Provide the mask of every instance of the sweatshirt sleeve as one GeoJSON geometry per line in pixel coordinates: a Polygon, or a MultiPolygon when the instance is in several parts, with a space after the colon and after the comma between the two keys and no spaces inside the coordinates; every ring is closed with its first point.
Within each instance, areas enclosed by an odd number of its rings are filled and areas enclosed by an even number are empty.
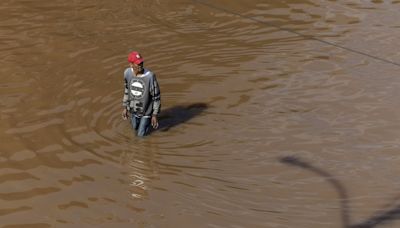
{"type": "Polygon", "coordinates": [[[126,107],[127,109],[129,106],[129,93],[127,77],[127,70],[125,70],[124,75],[124,93],[122,101],[122,106],[126,107]]]}
{"type": "Polygon", "coordinates": [[[153,115],[157,115],[160,113],[161,105],[161,94],[158,82],[157,81],[155,73],[153,77],[152,89],[151,93],[153,102],[153,115]]]}

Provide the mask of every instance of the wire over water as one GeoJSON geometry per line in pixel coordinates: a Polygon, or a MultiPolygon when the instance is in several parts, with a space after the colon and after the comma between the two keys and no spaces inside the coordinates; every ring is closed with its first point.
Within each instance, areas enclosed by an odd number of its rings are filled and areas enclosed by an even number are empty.
{"type": "Polygon", "coordinates": [[[197,3],[208,7],[220,11],[241,17],[242,18],[248,19],[261,24],[279,29],[279,30],[288,32],[310,40],[314,40],[327,45],[336,47],[347,51],[368,57],[377,60],[390,64],[395,65],[400,67],[400,63],[395,62],[381,57],[372,55],[362,51],[357,50],[347,47],[331,42],[318,38],[314,36],[304,34],[300,32],[295,31],[291,29],[285,28],[281,26],[252,17],[240,14],[231,10],[208,3],[206,3],[200,0],[191,0],[195,3],[197,3]]]}

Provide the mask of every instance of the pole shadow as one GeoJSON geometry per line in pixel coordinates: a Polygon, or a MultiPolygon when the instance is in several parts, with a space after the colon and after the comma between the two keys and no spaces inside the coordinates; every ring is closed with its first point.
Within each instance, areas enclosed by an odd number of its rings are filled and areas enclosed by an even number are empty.
{"type": "Polygon", "coordinates": [[[164,132],[166,132],[175,127],[188,121],[196,116],[202,114],[208,107],[209,109],[209,105],[205,103],[192,103],[194,104],[184,105],[180,105],[172,107],[162,111],[159,117],[159,126],[158,130],[164,132]]]}
{"type": "Polygon", "coordinates": [[[280,162],[288,165],[295,166],[299,167],[314,173],[319,176],[324,177],[328,182],[337,192],[340,200],[341,216],[342,223],[344,228],[374,228],[394,221],[400,219],[400,204],[396,205],[390,209],[382,209],[380,210],[372,216],[359,223],[351,224],[350,215],[349,203],[348,196],[347,192],[345,188],[334,176],[329,173],[302,160],[294,156],[287,156],[279,159],[280,162]]]}

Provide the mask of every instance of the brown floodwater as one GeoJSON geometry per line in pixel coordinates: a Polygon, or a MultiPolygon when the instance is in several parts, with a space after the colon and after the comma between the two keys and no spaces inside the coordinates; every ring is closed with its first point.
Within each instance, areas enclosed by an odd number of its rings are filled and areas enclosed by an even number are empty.
{"type": "Polygon", "coordinates": [[[136,0],[88,0],[54,1],[1,0],[0,8],[0,228],[84,227],[197,228],[328,227],[400,227],[400,110],[400,51],[400,0],[347,1],[297,0],[275,1],[248,0],[244,1],[136,0]],[[123,72],[128,65],[127,54],[134,50],[140,51],[145,59],[145,66],[156,73],[162,92],[162,113],[160,117],[160,128],[144,138],[134,136],[128,122],[122,120],[123,72]]]}

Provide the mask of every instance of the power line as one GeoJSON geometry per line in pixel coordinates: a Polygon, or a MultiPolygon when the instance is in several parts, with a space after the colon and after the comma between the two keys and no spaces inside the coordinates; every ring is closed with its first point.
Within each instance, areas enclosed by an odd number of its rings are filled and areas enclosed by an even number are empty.
{"type": "Polygon", "coordinates": [[[234,15],[238,16],[242,18],[248,19],[258,23],[277,28],[277,29],[291,33],[307,39],[314,40],[324,44],[332,46],[351,52],[371,58],[377,60],[387,63],[395,65],[400,67],[400,63],[395,62],[393,61],[369,54],[364,52],[347,47],[331,42],[312,36],[304,34],[300,32],[294,31],[294,30],[282,27],[275,24],[260,20],[256,18],[244,15],[241,14],[230,10],[207,3],[204,2],[200,0],[191,0],[194,2],[208,7],[214,9],[234,15]]]}

